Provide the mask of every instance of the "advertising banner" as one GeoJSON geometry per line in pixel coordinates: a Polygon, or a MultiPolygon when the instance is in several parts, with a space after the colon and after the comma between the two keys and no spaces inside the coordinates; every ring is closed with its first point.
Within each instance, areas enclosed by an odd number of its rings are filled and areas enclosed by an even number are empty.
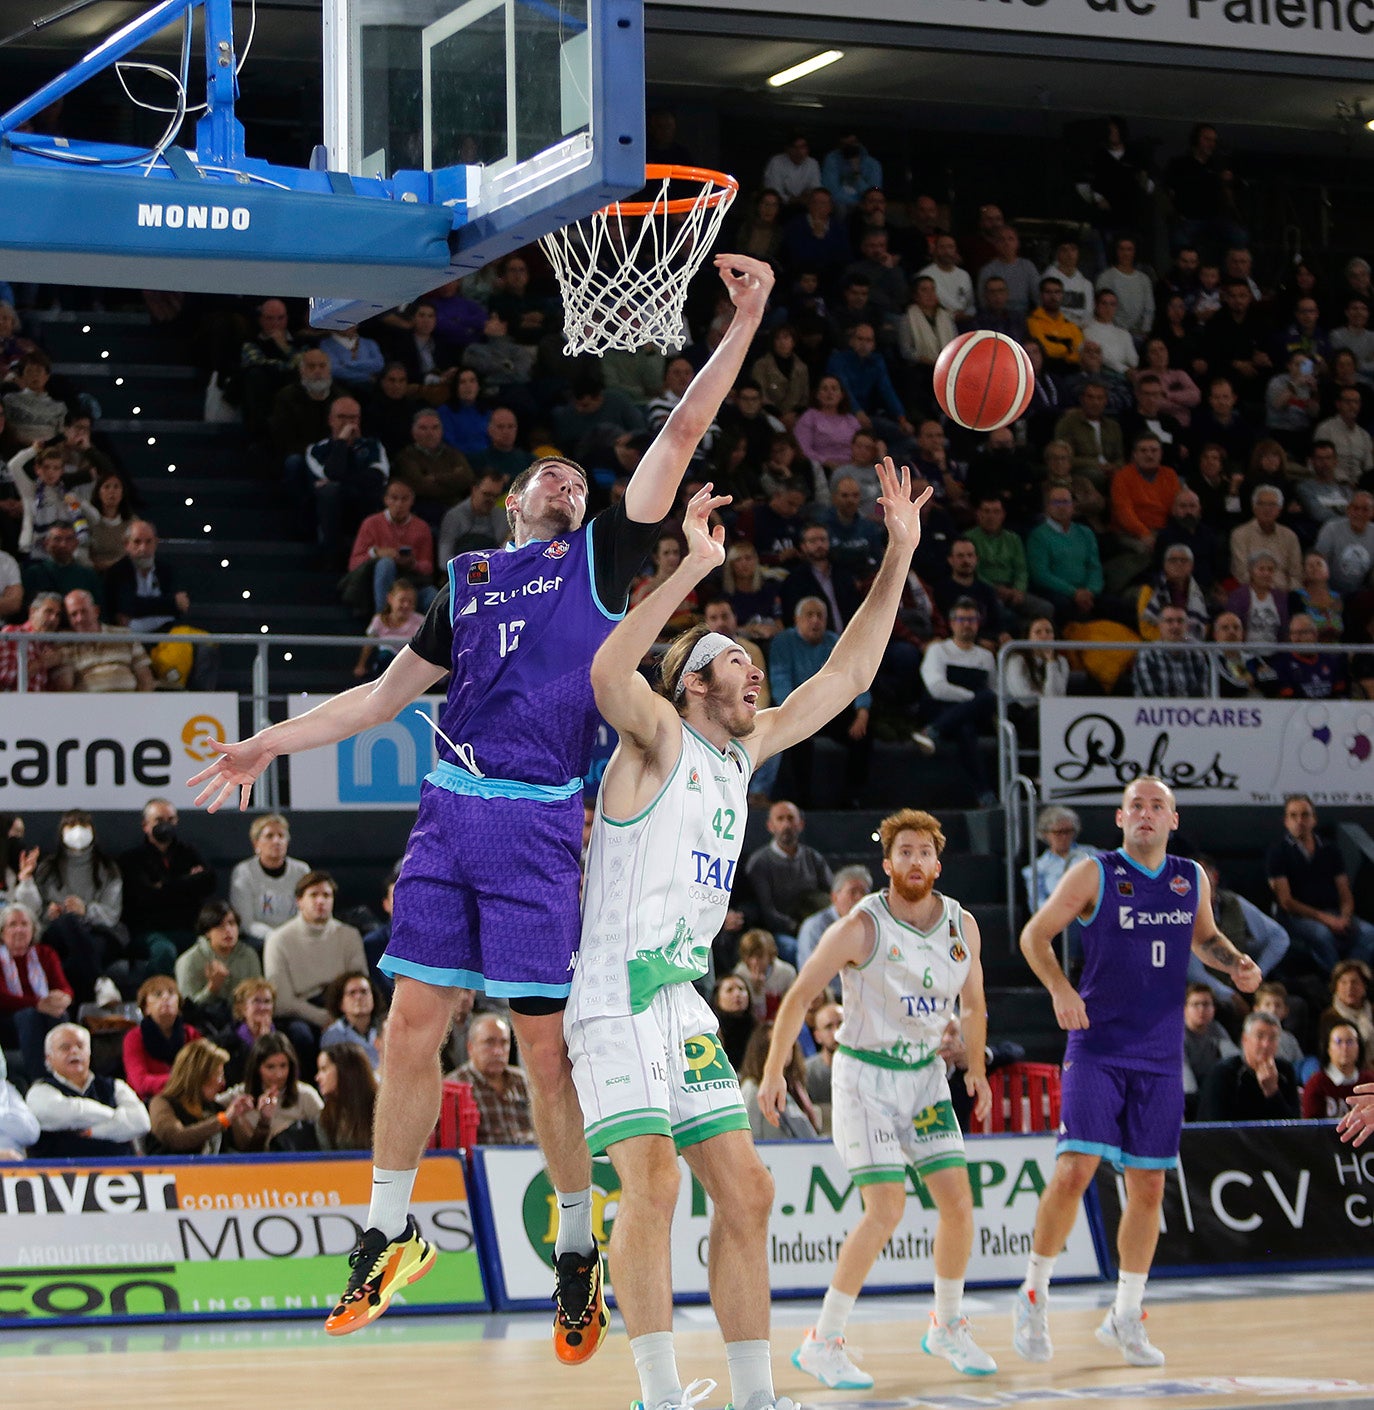
{"type": "MultiPolygon", "coordinates": [[[[291,807],[305,809],[414,809],[418,804],[421,782],[437,761],[434,728],[444,696],[422,697],[402,710],[397,719],[374,726],[331,747],[321,747],[290,757],[291,807]]],[[[288,698],[289,717],[295,718],[332,697],[320,694],[299,694],[288,698]]]]}
{"type": "MultiPolygon", "coordinates": [[[[850,19],[1129,42],[1265,51],[1343,58],[1374,58],[1374,0],[918,0],[861,0],[843,13],[850,19]]],[[[834,18],[832,0],[751,0],[749,10],[782,15],[834,18]]],[[[678,0],[692,8],[722,8],[718,0],[678,0]]]]}
{"type": "MultiPolygon", "coordinates": [[[[41,1322],[263,1316],[281,1313],[325,1317],[347,1278],[346,1259],[365,1223],[371,1190],[371,1164],[367,1158],[236,1158],[84,1164],[80,1161],[0,1165],[0,1328],[41,1322]]],[[[441,1255],[427,1276],[397,1296],[392,1308],[452,1310],[487,1307],[461,1161],[457,1156],[426,1157],[418,1174],[412,1212],[441,1255]]]]}
{"type": "MultiPolygon", "coordinates": [[[[1338,1142],[1332,1122],[1184,1127],[1178,1168],[1167,1176],[1162,1228],[1153,1271],[1218,1272],[1268,1265],[1327,1265],[1352,1262],[1374,1267],[1374,1147],[1353,1149],[1338,1142]]],[[[1124,1191],[1120,1177],[1103,1165],[1095,1178],[1109,1250],[1114,1250],[1124,1191]]]]}
{"type": "Polygon", "coordinates": [[[1368,702],[1337,701],[1094,699],[1060,697],[1043,699],[1040,708],[1041,774],[1045,801],[1074,804],[1113,803],[1127,783],[1144,774],[1159,776],[1171,785],[1181,806],[1281,804],[1289,793],[1306,793],[1320,806],[1374,803],[1374,707],[1368,702]]]}
{"type": "MultiPolygon", "coordinates": [[[[861,1213],[861,1200],[830,1142],[771,1142],[758,1148],[777,1185],[769,1232],[770,1284],[775,1296],[821,1295],[827,1287],[841,1243],[861,1213]]],[[[551,1258],[557,1226],[556,1200],[537,1149],[478,1147],[475,1197],[490,1214],[496,1259],[501,1286],[490,1289],[500,1305],[547,1304],[551,1288],[551,1258]]],[[[974,1248],[967,1276],[970,1284],[1018,1283],[1024,1274],[1039,1195],[1052,1174],[1055,1143],[1053,1136],[978,1137],[967,1144],[975,1210],[974,1248]]],[[[907,1214],[865,1284],[870,1291],[897,1291],[931,1286],[936,1211],[927,1190],[909,1175],[907,1214]]],[[[699,1301],[708,1293],[707,1260],[710,1208],[705,1194],[684,1165],[673,1230],[672,1263],[675,1297],[699,1301]]],[[[1067,1245],[1055,1268],[1057,1277],[1097,1278],[1100,1271],[1086,1214],[1080,1211],[1067,1245]]],[[[597,1158],[593,1172],[594,1230],[602,1246],[609,1237],[618,1204],[619,1184],[610,1160],[597,1158]]]]}
{"type": "Polygon", "coordinates": [[[179,799],[184,781],[215,756],[207,741],[239,738],[239,706],[234,693],[75,694],[9,694],[0,717],[0,796],[9,810],[141,809],[151,794],[175,791],[179,799]]]}

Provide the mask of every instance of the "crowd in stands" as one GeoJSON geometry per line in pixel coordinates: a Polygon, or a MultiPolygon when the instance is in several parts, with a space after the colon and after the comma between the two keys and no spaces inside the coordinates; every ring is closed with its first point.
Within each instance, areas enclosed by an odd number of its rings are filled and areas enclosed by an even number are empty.
{"type": "MultiPolygon", "coordinates": [[[[366,914],[336,917],[334,878],[291,855],[290,825],[279,814],[260,815],[250,825],[251,855],[234,865],[227,887],[178,831],[176,809],[164,799],[150,799],[143,813],[144,842],[112,860],[100,847],[89,813],[67,812],[51,854],[29,844],[20,819],[11,822],[0,917],[0,1040],[14,1086],[0,1088],[0,1150],[41,1156],[367,1149],[384,1048],[390,982],[375,966],[386,944],[387,922],[366,914]]],[[[1203,856],[1218,925],[1260,967],[1265,982],[1251,999],[1191,959],[1180,1075],[1190,1118],[1215,1121],[1337,1117],[1353,1083],[1373,1080],[1374,926],[1358,918],[1340,851],[1320,835],[1310,799],[1291,797],[1266,860],[1268,905],[1235,893],[1213,859],[1203,856]]],[[[804,840],[805,814],[795,803],[781,799],[767,813],[768,841],[745,857],[703,987],[719,1020],[721,1043],[744,1084],[759,1079],[776,1010],[823,932],[874,888],[873,874],[861,864],[837,869],[804,840]]],[[[464,990],[444,1059],[452,1080],[469,1085],[479,1113],[478,1140],[491,1145],[532,1141],[529,1091],[502,1003],[464,990]]],[[[791,1121],[755,1124],[758,1140],[828,1132],[830,1067],[843,1014],[838,983],[817,996],[790,1069],[791,1121]]],[[[1045,850],[1023,873],[1027,903],[1040,905],[1070,865],[1090,854],[1074,810],[1053,805],[1037,819],[1045,850]]],[[[957,1019],[946,1033],[941,1052],[952,1072],[968,1064],[957,1019]]],[[[1019,1061],[1025,1050],[993,1026],[992,1067],[1019,1061]]],[[[1067,938],[1071,978],[1081,957],[1073,928],[1067,938]]]]}
{"type": "MultiPolygon", "coordinates": [[[[827,729],[844,751],[843,797],[859,798],[876,735],[955,754],[980,802],[995,798],[979,746],[994,726],[997,646],[1023,640],[1006,683],[1017,719],[1028,725],[1041,698],[1076,691],[1324,700],[1374,695],[1374,286],[1368,261],[1257,263],[1213,128],[1203,123],[1165,172],[1136,165],[1122,124],[1110,121],[1080,209],[1023,229],[995,202],[953,207],[936,191],[896,199],[859,133],[816,158],[799,132],[745,188],[721,243],[776,265],[775,299],[742,376],[697,450],[682,496],[709,478],[726,493],[727,562],[673,618],[672,631],[701,618],[743,640],[778,702],[821,669],[871,581],[885,541],[874,462],[889,453],[934,493],[879,679],[827,729]],[[933,364],[954,336],[978,327],[1023,340],[1038,374],[1030,409],[1014,426],[976,436],[948,421],[933,398],[933,364]],[[1048,643],[1063,637],[1149,643],[1128,665],[1091,653],[1080,672],[1048,643]],[[1139,195],[1159,189],[1171,197],[1168,247],[1154,247],[1139,195]],[[1188,650],[1206,639],[1228,645],[1224,656],[1188,650]]],[[[52,854],[14,853],[0,926],[0,1037],[22,1060],[41,1155],[142,1141],[164,1150],[338,1148],[363,1138],[385,1031],[384,920],[369,935],[333,917],[334,881],[290,856],[285,820],[261,817],[227,890],[176,830],[176,808],[153,799],[140,848],[116,860],[102,853],[89,815],[68,813],[52,854]],[[84,1040],[68,1020],[101,1009],[84,1040]],[[127,1025],[121,1045],[100,1024],[127,1025]]],[[[612,503],[729,323],[730,307],[708,265],[690,293],[681,351],[565,357],[558,295],[536,250],[522,251],[361,328],[320,335],[283,299],[214,310],[216,389],[267,472],[290,492],[295,529],[375,640],[352,670],[374,676],[416,629],[453,553],[505,543],[505,487],[538,453],[565,453],[587,468],[590,510],[612,503]]],[[[100,408],[58,376],[9,303],[0,304],[0,691],[16,688],[23,654],[29,690],[128,691],[212,683],[214,651],[159,655],[128,639],[129,630],[170,634],[195,623],[188,576],[140,510],[139,486],[91,441],[100,408]],[[23,635],[64,628],[101,637],[95,642],[26,646],[23,635]]],[[[1188,997],[1186,1073],[1199,1113],[1328,1112],[1369,1058],[1374,927],[1355,916],[1349,883],[1307,800],[1294,799],[1267,862],[1272,898],[1241,898],[1213,877],[1223,928],[1267,974],[1253,1008],[1201,970],[1188,997]]],[[[777,1003],[822,930],[873,883],[800,842],[811,783],[810,741],[783,759],[787,786],[718,943],[713,999],[731,1059],[747,1077],[777,1003]]],[[[464,1023],[452,1067],[473,1086],[487,1131],[528,1131],[528,1097],[498,1005],[464,1023]]],[[[799,1117],[821,1127],[836,1014],[832,996],[812,1014],[792,1084],[799,1117]]],[[[1037,905],[1082,851],[1072,815],[1043,820],[1046,849],[1025,881],[1037,905]]],[[[640,601],[671,576],[683,540],[670,518],[631,597],[640,601]]],[[[756,802],[776,796],[777,772],[755,779],[756,802]]]]}
{"type": "MultiPolygon", "coordinates": [[[[1199,124],[1186,151],[1159,173],[1140,166],[1121,122],[1110,120],[1075,209],[1022,233],[997,203],[953,208],[935,192],[894,199],[860,133],[816,157],[798,132],[745,189],[721,242],[775,263],[777,293],[745,372],[700,445],[684,492],[708,477],[729,494],[730,563],[673,620],[674,631],[725,598],[766,665],[776,701],[821,666],[869,583],[884,543],[873,462],[889,452],[933,490],[920,548],[878,684],[830,729],[846,750],[845,796],[863,790],[874,735],[956,750],[975,796],[992,801],[976,740],[990,733],[994,706],[991,650],[1004,641],[1060,636],[1162,643],[1134,659],[1092,654],[1086,675],[1049,653],[1027,654],[1014,694],[1025,715],[1043,695],[1082,690],[1321,699],[1368,695],[1374,652],[1320,653],[1313,645],[1369,646],[1374,618],[1374,351],[1369,264],[1257,266],[1214,128],[1199,124]],[[1039,374],[1032,406],[1012,428],[977,437],[947,420],[932,397],[932,366],[950,340],[968,328],[993,328],[1024,341],[1039,374]],[[1141,193],[1170,198],[1169,246],[1156,248],[1141,193]],[[1204,638],[1235,644],[1225,658],[1186,651],[1204,638]]],[[[339,591],[378,644],[357,659],[356,677],[378,673],[429,605],[452,554],[505,542],[504,488],[535,454],[557,450],[588,468],[592,510],[612,501],[728,323],[729,305],[708,266],[691,290],[680,350],[565,357],[558,294],[537,251],[523,251],[360,328],[319,335],[282,299],[217,312],[216,384],[269,469],[292,493],[297,533],[344,574],[339,591]]],[[[101,616],[112,641],[60,650],[29,647],[29,689],[145,689],[213,680],[215,655],[202,645],[171,677],[118,627],[168,632],[191,623],[192,605],[173,555],[159,555],[155,528],[135,516],[136,488],[90,444],[91,421],[7,309],[0,312],[8,476],[0,478],[0,614],[10,635],[101,616]]],[[[681,531],[671,519],[637,597],[666,581],[681,531]]],[[[15,681],[18,644],[0,642],[0,688],[15,681]]],[[[796,757],[789,792],[806,803],[806,759],[796,757]]]]}

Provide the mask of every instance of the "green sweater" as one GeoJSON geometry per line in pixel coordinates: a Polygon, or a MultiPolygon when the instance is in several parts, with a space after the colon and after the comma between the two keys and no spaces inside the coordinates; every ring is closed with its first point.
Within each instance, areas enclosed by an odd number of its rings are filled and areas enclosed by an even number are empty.
{"type": "Polygon", "coordinates": [[[1098,595],[1103,589],[1103,574],[1095,535],[1085,525],[1070,524],[1066,533],[1050,520],[1036,526],[1026,542],[1030,582],[1037,591],[1047,591],[1060,596],[1068,596],[1084,588],[1098,595]]]}
{"type": "Polygon", "coordinates": [[[968,532],[967,537],[976,547],[979,561],[977,575],[981,580],[994,587],[1009,587],[1024,594],[1028,584],[1028,572],[1024,547],[1019,536],[1015,533],[1005,529],[994,537],[980,528],[976,527],[968,532]]]}

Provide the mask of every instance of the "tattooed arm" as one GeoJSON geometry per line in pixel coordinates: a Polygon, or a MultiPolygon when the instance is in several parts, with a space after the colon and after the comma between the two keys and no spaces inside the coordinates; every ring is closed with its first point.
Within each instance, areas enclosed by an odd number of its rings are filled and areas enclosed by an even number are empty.
{"type": "Polygon", "coordinates": [[[1200,865],[1197,870],[1199,896],[1192,941],[1192,951],[1202,963],[1212,969],[1227,973],[1238,990],[1249,994],[1257,988],[1262,978],[1261,971],[1254,961],[1237,949],[1216,926],[1212,906],[1209,879],[1200,865]]]}

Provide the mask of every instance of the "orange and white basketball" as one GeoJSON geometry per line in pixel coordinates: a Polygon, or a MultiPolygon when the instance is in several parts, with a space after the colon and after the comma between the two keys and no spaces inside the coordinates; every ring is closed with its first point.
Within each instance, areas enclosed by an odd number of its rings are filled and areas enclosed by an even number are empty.
{"type": "Polygon", "coordinates": [[[1024,413],[1033,394],[1035,383],[1033,368],[1024,347],[1006,335],[980,329],[958,336],[943,349],[934,367],[934,390],[938,403],[948,416],[966,429],[988,432],[1010,424],[1024,413]]]}

